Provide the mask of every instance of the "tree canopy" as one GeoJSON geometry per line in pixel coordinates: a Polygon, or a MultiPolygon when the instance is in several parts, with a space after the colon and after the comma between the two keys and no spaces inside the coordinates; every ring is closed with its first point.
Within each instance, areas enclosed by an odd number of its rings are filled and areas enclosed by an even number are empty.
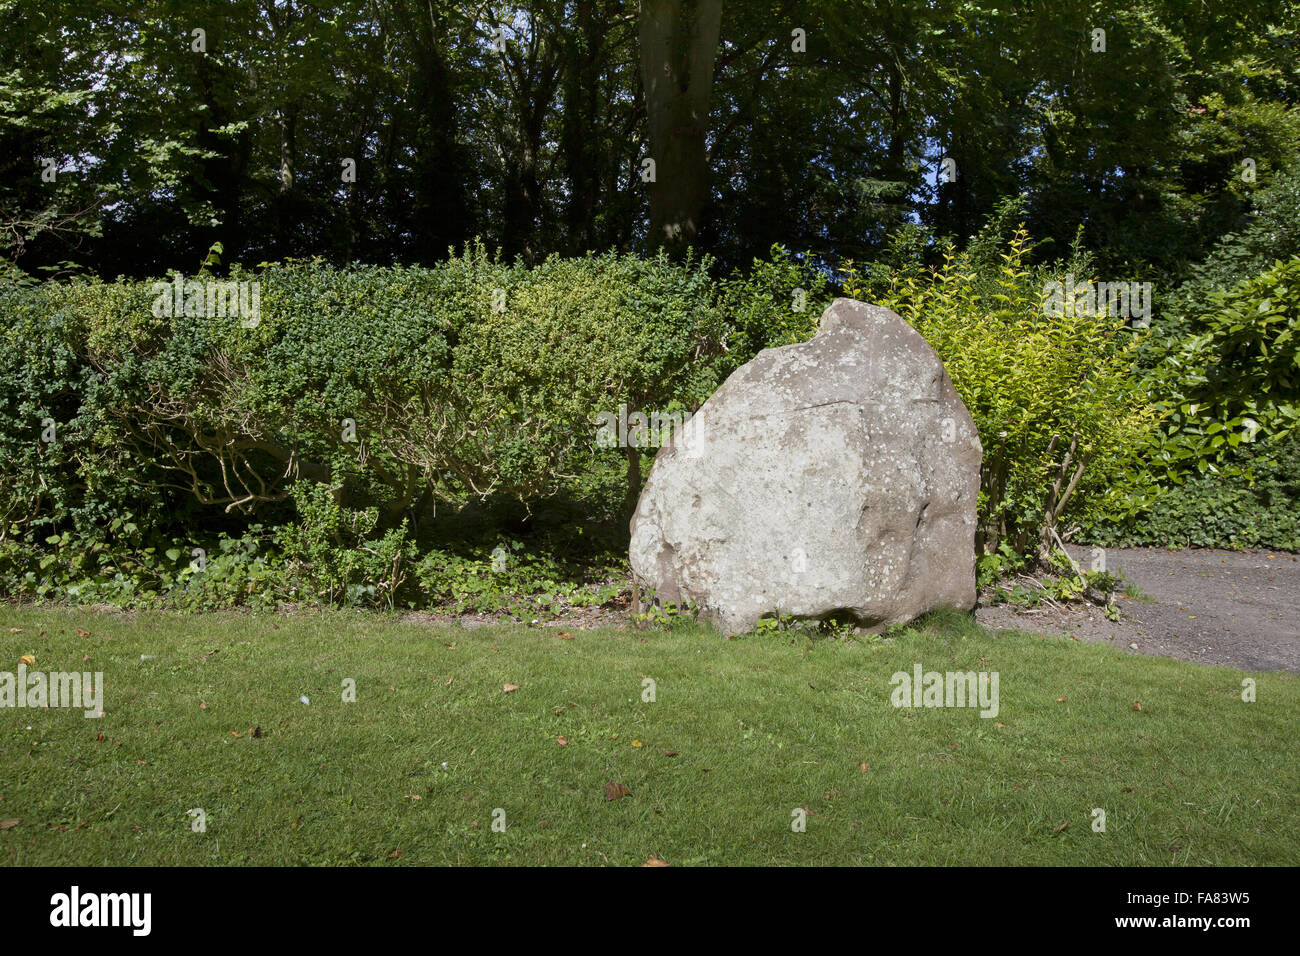
{"type": "Polygon", "coordinates": [[[1195,5],[1181,0],[807,0],[531,0],[517,3],[438,0],[107,0],[89,5],[0,0],[0,230],[4,260],[38,276],[77,267],[107,277],[195,269],[217,242],[227,263],[319,256],[331,263],[430,264],[475,237],[533,264],[549,255],[691,244],[729,269],[782,244],[830,264],[886,258],[908,236],[945,235],[963,244],[996,211],[1013,202],[1046,254],[1064,255],[1077,236],[1105,267],[1178,281],[1221,239],[1250,225],[1250,193],[1294,176],[1300,153],[1297,57],[1300,5],[1284,0],[1195,5]]]}

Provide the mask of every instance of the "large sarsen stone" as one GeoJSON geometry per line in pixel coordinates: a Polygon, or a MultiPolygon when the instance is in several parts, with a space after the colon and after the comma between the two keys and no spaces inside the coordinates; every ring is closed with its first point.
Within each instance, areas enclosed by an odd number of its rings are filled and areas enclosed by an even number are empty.
{"type": "Polygon", "coordinates": [[[937,355],[915,330],[891,310],[839,298],[824,312],[817,336],[805,343],[766,350],[735,372],[659,452],[632,519],[630,557],[634,578],[669,603],[693,601],[716,626],[730,633],[752,630],[759,618],[781,614],[803,619],[850,617],[876,630],[939,607],[972,608],[976,599],[974,538],[982,450],[974,424],[937,355]]]}

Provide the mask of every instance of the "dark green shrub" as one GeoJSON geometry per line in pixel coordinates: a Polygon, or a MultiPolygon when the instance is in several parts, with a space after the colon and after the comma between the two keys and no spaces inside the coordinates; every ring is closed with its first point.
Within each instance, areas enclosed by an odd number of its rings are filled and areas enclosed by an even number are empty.
{"type": "Polygon", "coordinates": [[[1088,532],[1089,540],[1108,546],[1177,546],[1300,550],[1300,439],[1293,437],[1277,443],[1245,446],[1230,461],[1233,473],[1230,478],[1221,473],[1192,474],[1180,484],[1170,486],[1144,510],[1126,520],[1107,517],[1098,521],[1088,532]]]}
{"type": "Polygon", "coordinates": [[[1217,471],[1239,446],[1262,440],[1282,440],[1294,432],[1300,420],[1300,312],[1300,257],[1277,263],[1256,277],[1241,282],[1229,292],[1213,291],[1179,323],[1187,333],[1177,338],[1166,333],[1158,364],[1148,375],[1148,388],[1169,416],[1162,440],[1154,455],[1155,463],[1170,469],[1176,481],[1182,470],[1217,471]]]}

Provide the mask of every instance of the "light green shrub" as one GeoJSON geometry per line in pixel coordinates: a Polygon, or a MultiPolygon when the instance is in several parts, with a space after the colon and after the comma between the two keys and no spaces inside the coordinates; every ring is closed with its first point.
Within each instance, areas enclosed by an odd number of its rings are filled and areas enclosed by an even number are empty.
{"type": "MultiPolygon", "coordinates": [[[[1028,266],[1028,238],[1022,226],[1014,231],[993,268],[972,259],[972,252],[948,252],[941,268],[896,273],[883,304],[907,319],[938,353],[977,426],[984,449],[980,502],[980,550],[991,554],[1007,539],[1017,553],[1034,552],[1041,561],[1050,554],[1057,522],[1085,521],[1141,476],[1135,458],[1154,429],[1159,414],[1131,372],[1137,339],[1125,318],[1048,308],[1048,283],[1072,271],[1081,282],[1088,276],[1087,263],[1079,260],[1053,268],[1028,266]],[[1076,446],[1054,500],[1053,515],[1047,512],[1068,448],[1076,446]],[[1081,465],[1080,478],[1067,499],[1066,490],[1081,465]]],[[[860,294],[851,277],[845,286],[846,295],[860,294]]]]}

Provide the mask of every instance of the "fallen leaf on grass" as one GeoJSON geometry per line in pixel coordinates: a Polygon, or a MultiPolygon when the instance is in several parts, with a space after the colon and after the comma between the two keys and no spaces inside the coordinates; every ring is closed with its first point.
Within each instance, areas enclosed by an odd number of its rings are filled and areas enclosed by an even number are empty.
{"type": "Polygon", "coordinates": [[[1062,702],[1066,701],[1067,698],[1064,696],[1057,698],[1057,702],[1062,702]]]}
{"type": "Polygon", "coordinates": [[[558,746],[567,746],[570,742],[563,736],[557,736],[556,742],[558,746]]]}
{"type": "Polygon", "coordinates": [[[448,678],[444,685],[445,686],[451,686],[454,680],[454,676],[448,678]]]}
{"type": "Polygon", "coordinates": [[[201,700],[199,707],[201,709],[206,710],[206,703],[202,701],[201,700]]]}
{"type": "Polygon", "coordinates": [[[670,757],[678,755],[678,752],[674,750],[663,750],[664,755],[670,757]]]}
{"type": "Polygon", "coordinates": [[[556,637],[560,639],[573,639],[574,635],[569,632],[561,632],[556,634],[556,637]]]}
{"type": "Polygon", "coordinates": [[[405,798],[416,800],[420,800],[422,799],[421,795],[413,794],[407,794],[405,798]]]}
{"type": "Polygon", "coordinates": [[[605,796],[608,801],[612,801],[625,796],[631,795],[631,791],[621,783],[611,780],[605,786],[605,796]]]}
{"type": "Polygon", "coordinates": [[[1134,701],[1133,706],[1135,710],[1141,712],[1143,707],[1139,701],[1134,701]]]}
{"type": "Polygon", "coordinates": [[[21,822],[21,818],[11,818],[0,821],[0,830],[5,830],[10,829],[16,826],[21,822]]]}
{"type": "Polygon", "coordinates": [[[400,857],[403,855],[403,851],[395,849],[388,854],[388,859],[395,859],[400,857]]]}
{"type": "Polygon", "coordinates": [[[91,632],[87,630],[81,628],[77,628],[75,632],[77,637],[87,637],[91,636],[91,632]]]}
{"type": "Polygon", "coordinates": [[[35,657],[31,654],[25,654],[19,657],[20,663],[30,666],[35,665],[35,657]]]}
{"type": "Polygon", "coordinates": [[[640,866],[644,867],[667,867],[671,864],[656,856],[653,856],[640,866]]]}
{"type": "Polygon", "coordinates": [[[520,685],[511,684],[507,683],[502,685],[502,689],[503,693],[510,693],[516,691],[520,689],[520,685]]]}
{"type": "Polygon", "coordinates": [[[230,734],[233,737],[238,738],[242,738],[244,735],[234,731],[231,731],[230,734]]]}
{"type": "Polygon", "coordinates": [[[869,764],[866,762],[861,762],[859,765],[860,772],[864,773],[868,772],[869,768],[869,764]]]}
{"type": "Polygon", "coordinates": [[[20,633],[22,629],[18,628],[13,627],[9,628],[9,633],[20,633]]]}
{"type": "Polygon", "coordinates": [[[261,738],[262,732],[260,726],[252,728],[249,732],[249,735],[254,738],[261,738]]]}
{"type": "Polygon", "coordinates": [[[97,742],[104,742],[105,738],[104,732],[100,731],[97,736],[97,742]]]}
{"type": "Polygon", "coordinates": [[[1069,826],[1069,821],[1066,821],[1059,826],[1053,829],[1053,833],[1057,833],[1061,832],[1069,826]]]}

